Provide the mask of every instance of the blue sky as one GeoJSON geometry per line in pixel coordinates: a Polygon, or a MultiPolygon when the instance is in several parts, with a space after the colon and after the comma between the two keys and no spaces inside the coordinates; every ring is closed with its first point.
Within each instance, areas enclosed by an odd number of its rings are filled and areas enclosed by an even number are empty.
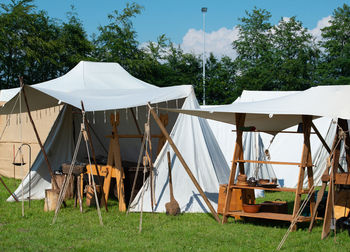
{"type": "MultiPolygon", "coordinates": [[[[208,43],[210,43],[210,34],[218,39],[231,31],[232,36],[233,28],[239,23],[238,18],[245,16],[245,10],[251,11],[254,6],[266,9],[271,12],[272,16],[271,20],[274,24],[278,22],[281,17],[287,17],[296,16],[298,20],[302,21],[305,27],[311,30],[317,27],[318,22],[323,19],[332,15],[334,9],[346,3],[350,5],[350,1],[330,0],[241,0],[175,0],[171,1],[165,0],[144,0],[138,1],[133,1],[145,7],[142,14],[133,19],[134,27],[138,35],[138,41],[142,43],[150,41],[155,41],[159,35],[164,34],[176,44],[184,44],[184,48],[195,51],[199,49],[200,45],[194,41],[200,39],[199,33],[202,29],[202,18],[201,7],[207,7],[208,11],[206,15],[206,31],[208,35],[208,43]],[[184,39],[187,41],[185,45],[184,39]],[[198,48],[190,48],[197,46],[198,48]]],[[[34,3],[41,9],[46,11],[50,17],[66,20],[66,13],[69,11],[72,4],[76,7],[76,11],[81,19],[88,34],[97,33],[97,26],[108,24],[107,15],[116,9],[121,10],[125,7],[126,3],[132,1],[118,0],[35,0],[34,3]]],[[[213,43],[208,50],[212,50],[223,45],[213,43]]],[[[9,0],[1,0],[1,2],[9,3],[9,0]]]]}

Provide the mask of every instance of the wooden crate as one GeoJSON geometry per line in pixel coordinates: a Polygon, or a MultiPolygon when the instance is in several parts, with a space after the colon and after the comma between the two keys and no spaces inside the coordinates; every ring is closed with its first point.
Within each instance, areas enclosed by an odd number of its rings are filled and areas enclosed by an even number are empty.
{"type": "MultiPolygon", "coordinates": [[[[249,204],[249,203],[254,205],[255,201],[254,189],[233,189],[232,191],[232,195],[230,204],[229,211],[239,211],[243,209],[242,205],[244,204],[242,203],[249,204]]],[[[223,210],[227,193],[227,184],[221,184],[219,188],[219,192],[218,205],[217,211],[219,214],[223,214],[223,210]]]]}

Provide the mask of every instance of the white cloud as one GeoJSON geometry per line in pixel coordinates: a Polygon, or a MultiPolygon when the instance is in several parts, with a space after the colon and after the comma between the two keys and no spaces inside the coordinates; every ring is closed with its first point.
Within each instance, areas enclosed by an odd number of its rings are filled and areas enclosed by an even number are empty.
{"type": "MultiPolygon", "coordinates": [[[[223,27],[218,30],[205,34],[205,47],[206,47],[205,51],[207,56],[212,52],[216,57],[228,56],[234,59],[237,55],[232,46],[232,42],[238,38],[238,29],[235,27],[231,29],[225,28],[227,27],[223,27]]],[[[203,30],[189,29],[183,38],[182,44],[180,46],[185,52],[194,53],[198,55],[202,55],[203,51],[203,30]]]]}
{"type": "Polygon", "coordinates": [[[310,32],[316,39],[316,41],[320,41],[322,38],[321,34],[321,30],[322,28],[330,26],[330,20],[333,18],[330,16],[328,16],[323,18],[317,22],[317,26],[314,29],[310,30],[310,32]]]}

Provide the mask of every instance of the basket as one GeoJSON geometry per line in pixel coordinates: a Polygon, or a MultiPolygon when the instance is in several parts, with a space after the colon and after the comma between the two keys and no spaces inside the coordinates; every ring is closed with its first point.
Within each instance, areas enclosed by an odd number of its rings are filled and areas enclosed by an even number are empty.
{"type": "Polygon", "coordinates": [[[243,204],[243,211],[247,213],[255,213],[259,212],[261,205],[259,204],[243,204]]]}

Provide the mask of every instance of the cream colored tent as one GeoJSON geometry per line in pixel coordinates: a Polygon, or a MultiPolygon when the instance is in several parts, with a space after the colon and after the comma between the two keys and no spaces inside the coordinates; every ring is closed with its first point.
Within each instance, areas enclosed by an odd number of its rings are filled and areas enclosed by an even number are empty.
{"type": "MultiPolygon", "coordinates": [[[[35,134],[26,113],[7,115],[0,115],[0,175],[12,178],[23,179],[28,172],[29,168],[29,162],[33,163],[40,150],[40,147],[35,136],[35,134]],[[22,159],[20,156],[19,148],[22,143],[30,145],[30,149],[27,145],[22,147],[22,159]],[[22,166],[16,166],[12,163],[21,163],[21,159],[26,164],[22,166]],[[22,125],[19,123],[22,117],[22,125]]],[[[53,124],[57,117],[62,106],[56,106],[50,108],[39,110],[33,112],[33,119],[37,127],[38,132],[44,142],[53,124]]],[[[17,91],[20,89],[13,89],[9,90],[0,90],[0,104],[2,105],[10,99],[12,93],[17,91]]]]}

